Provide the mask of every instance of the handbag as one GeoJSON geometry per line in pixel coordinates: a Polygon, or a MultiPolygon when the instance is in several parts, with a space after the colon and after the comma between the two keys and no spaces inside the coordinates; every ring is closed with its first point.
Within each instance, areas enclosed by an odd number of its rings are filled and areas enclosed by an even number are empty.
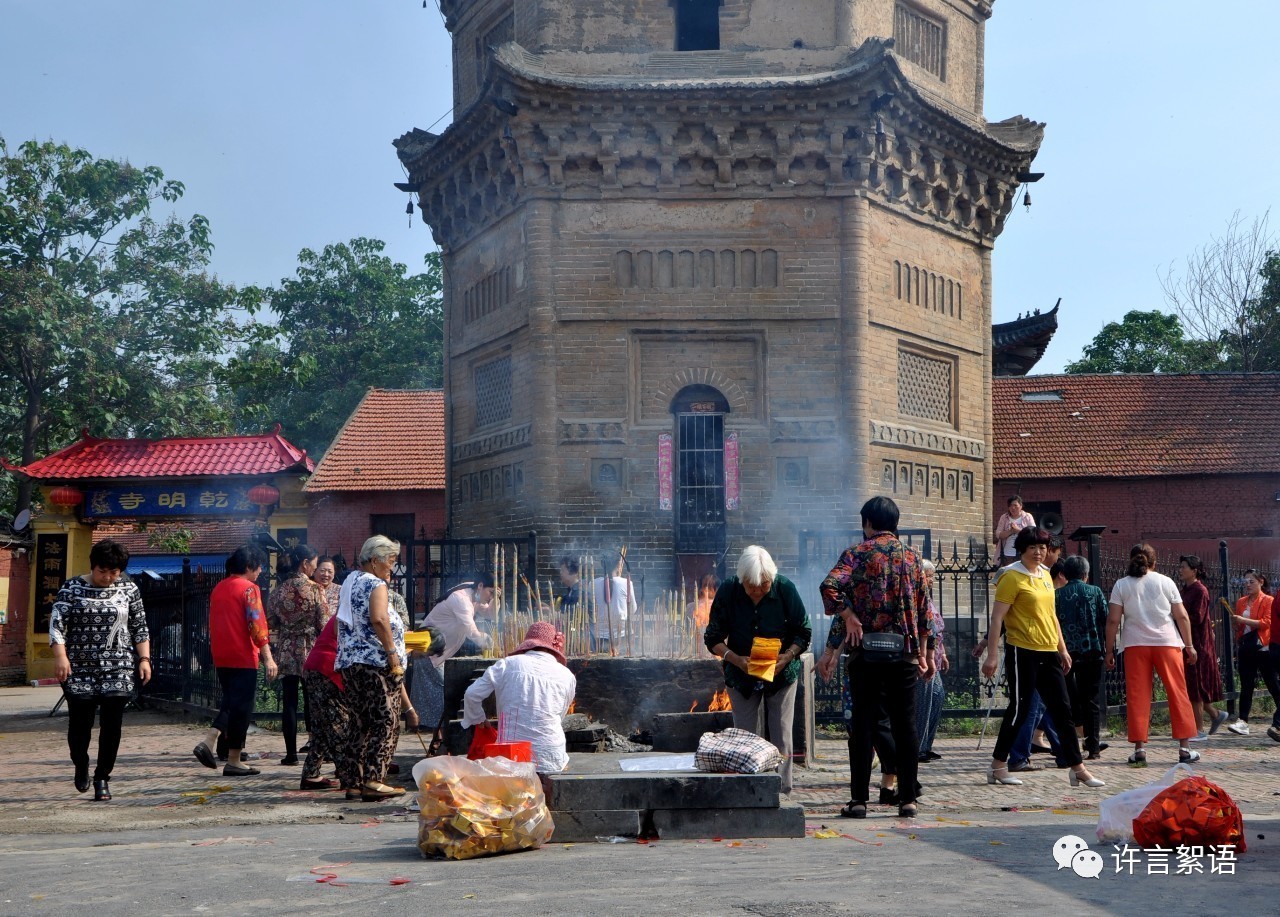
{"type": "Polygon", "coordinates": [[[902,662],[905,657],[905,636],[894,632],[887,631],[881,632],[864,633],[861,642],[862,655],[864,660],[868,662],[902,662]]]}

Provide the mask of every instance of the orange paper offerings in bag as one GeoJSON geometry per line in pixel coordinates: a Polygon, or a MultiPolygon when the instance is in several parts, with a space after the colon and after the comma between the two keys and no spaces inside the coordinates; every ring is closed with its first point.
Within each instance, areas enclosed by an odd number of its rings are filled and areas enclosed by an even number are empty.
{"type": "Polygon", "coordinates": [[[1201,846],[1205,847],[1234,846],[1238,854],[1246,851],[1242,815],[1239,808],[1225,791],[1204,777],[1194,776],[1183,779],[1156,795],[1133,823],[1134,840],[1144,848],[1159,846],[1174,848],[1182,846],[1201,846]]]}
{"type": "Polygon", "coordinates": [[[748,663],[748,674],[768,682],[773,680],[775,667],[781,652],[782,641],[777,638],[767,638],[758,636],[753,639],[751,651],[748,663]]]}

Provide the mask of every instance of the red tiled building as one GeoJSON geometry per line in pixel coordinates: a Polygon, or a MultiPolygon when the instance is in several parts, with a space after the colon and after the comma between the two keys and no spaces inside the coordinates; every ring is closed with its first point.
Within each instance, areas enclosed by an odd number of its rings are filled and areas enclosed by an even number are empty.
{"type": "Polygon", "coordinates": [[[0,459],[6,470],[36,482],[39,488],[30,534],[35,543],[22,632],[7,624],[0,632],[0,667],[13,652],[21,651],[29,678],[50,677],[54,663],[48,644],[48,623],[54,598],[62,581],[87,570],[91,545],[107,537],[120,537],[131,549],[130,570],[156,569],[163,573],[179,568],[182,559],[147,545],[147,533],[164,526],[193,531],[197,538],[191,546],[192,561],[221,565],[229,549],[243,542],[250,532],[263,532],[282,542],[305,539],[306,503],[301,484],[315,466],[305,453],[287,441],[278,426],[265,434],[218,437],[177,437],[161,439],[99,439],[84,432],[78,441],[46,457],[18,467],[0,459]]]}
{"type": "Polygon", "coordinates": [[[994,514],[998,516],[1010,496],[1020,494],[1039,523],[1054,512],[1067,534],[1082,525],[1105,525],[1103,537],[1111,552],[1123,551],[1138,541],[1150,542],[1163,553],[1197,553],[1209,560],[1217,557],[1219,541],[1227,540],[1233,561],[1271,566],[1280,563],[1280,434],[1272,421],[1280,396],[1280,373],[1213,374],[1053,375],[993,379],[994,514]]]}
{"type": "Polygon", "coordinates": [[[444,399],[443,391],[371,389],[352,413],[303,489],[308,498],[308,538],[310,545],[322,553],[339,555],[353,565],[361,544],[373,534],[383,534],[401,541],[414,537],[442,538],[446,529],[444,399]]]}

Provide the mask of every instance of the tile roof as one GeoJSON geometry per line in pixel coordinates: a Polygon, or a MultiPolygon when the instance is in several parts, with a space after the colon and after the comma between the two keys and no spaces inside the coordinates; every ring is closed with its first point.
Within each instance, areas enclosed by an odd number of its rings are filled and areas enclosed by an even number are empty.
{"type": "MultiPolygon", "coordinates": [[[[261,522],[252,519],[218,520],[183,519],[175,525],[192,533],[190,553],[194,555],[219,554],[228,555],[239,547],[248,543],[252,535],[261,529],[261,522]]],[[[93,531],[93,543],[109,538],[121,544],[133,554],[141,556],[164,554],[162,549],[150,546],[147,542],[149,531],[138,531],[138,526],[132,522],[113,522],[99,521],[93,531]]],[[[148,528],[154,531],[165,528],[164,523],[152,523],[148,528]]]]}
{"type": "Polygon", "coordinates": [[[82,439],[53,454],[21,467],[0,459],[6,469],[39,481],[59,481],[152,478],[244,476],[259,477],[296,469],[312,471],[315,463],[280,434],[280,425],[267,434],[215,437],[176,437],[153,440],[139,439],[99,439],[82,430],[82,439]]]}
{"type": "Polygon", "coordinates": [[[304,488],[308,492],[343,491],[444,489],[445,483],[444,393],[439,390],[392,390],[375,388],[369,390],[341,429],[304,488]]]}
{"type": "Polygon", "coordinates": [[[1054,477],[1143,477],[1156,475],[1280,473],[1280,436],[1269,421],[1280,398],[1280,373],[1209,373],[1201,374],[1047,375],[993,379],[993,476],[998,480],[1054,477]]]}

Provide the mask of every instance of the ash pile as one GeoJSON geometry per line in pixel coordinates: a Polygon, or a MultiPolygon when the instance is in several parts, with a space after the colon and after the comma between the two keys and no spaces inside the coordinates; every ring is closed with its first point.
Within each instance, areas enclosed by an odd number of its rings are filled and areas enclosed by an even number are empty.
{"type": "Polygon", "coordinates": [[[652,750],[652,746],[634,740],[643,737],[638,735],[627,738],[616,732],[606,724],[593,721],[586,713],[571,713],[563,716],[562,723],[566,738],[567,751],[571,753],[601,753],[605,752],[622,753],[647,752],[652,750]]]}

